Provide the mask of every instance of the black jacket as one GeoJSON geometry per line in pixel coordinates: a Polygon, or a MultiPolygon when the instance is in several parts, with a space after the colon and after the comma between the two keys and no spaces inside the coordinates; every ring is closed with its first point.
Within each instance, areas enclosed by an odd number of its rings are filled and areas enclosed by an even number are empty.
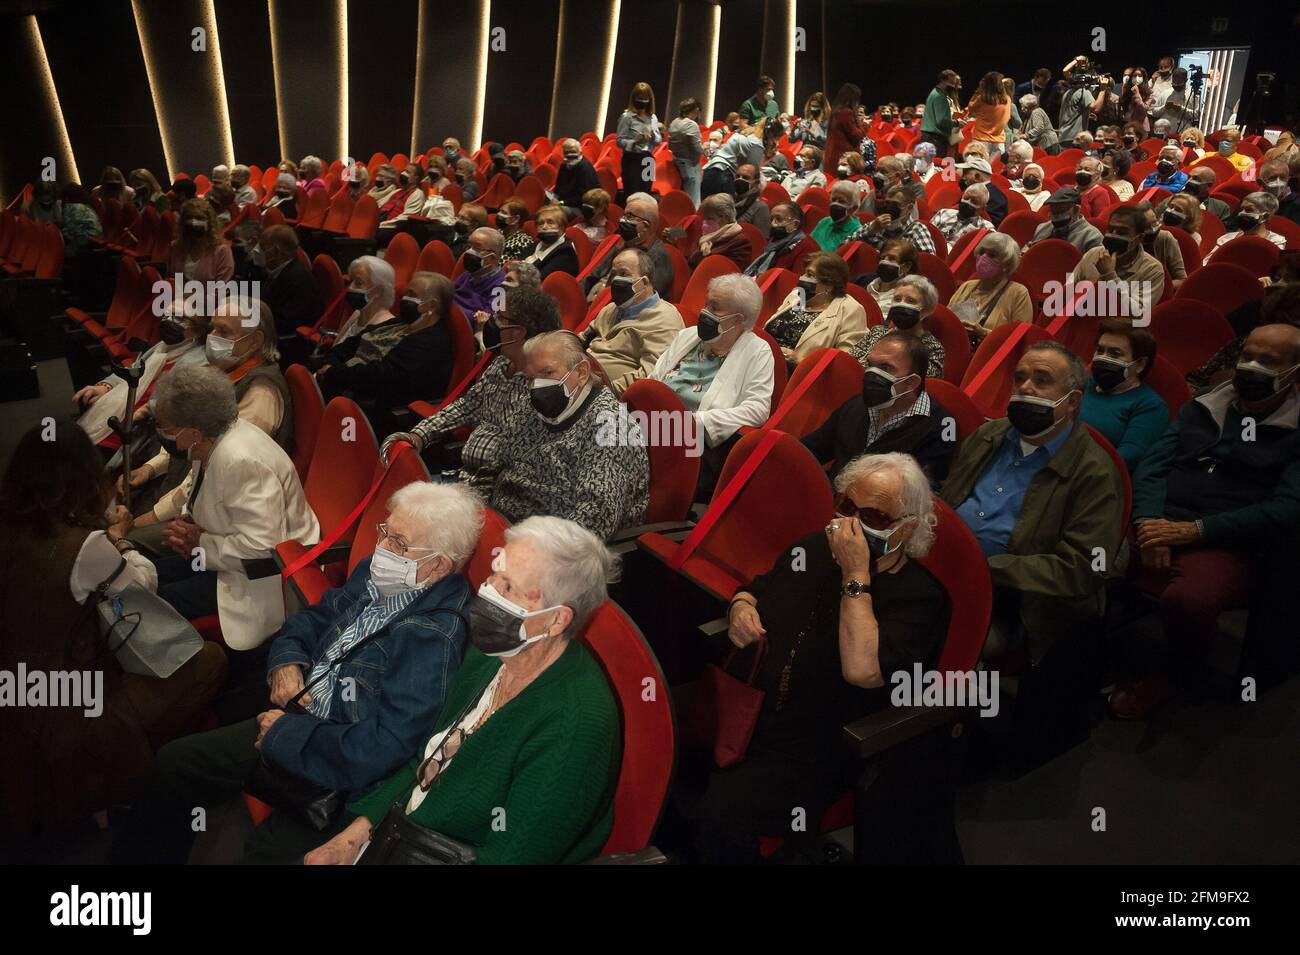
{"type": "Polygon", "coordinates": [[[262,301],[271,308],[279,337],[293,336],[297,327],[314,325],[320,317],[324,307],[318,288],[310,270],[294,257],[275,278],[261,277],[262,301]]]}
{"type": "Polygon", "coordinates": [[[931,395],[929,416],[910,416],[901,424],[882,435],[870,446],[865,444],[868,425],[868,411],[861,397],[855,395],[836,409],[822,426],[801,440],[820,462],[833,461],[831,475],[832,481],[852,458],[865,453],[879,454],[893,452],[907,453],[915,458],[933,485],[937,486],[947,475],[957,441],[944,439],[945,420],[949,414],[931,395]]]}
{"type": "Polygon", "coordinates": [[[453,359],[451,335],[441,320],[437,325],[406,335],[380,361],[363,363],[330,365],[321,378],[322,387],[332,394],[347,392],[357,401],[370,400],[380,409],[402,406],[416,400],[436,400],[444,396],[448,388],[453,359]]]}
{"type": "Polygon", "coordinates": [[[563,205],[576,208],[582,205],[582,196],[591,189],[599,188],[600,184],[599,178],[591,162],[584,157],[575,167],[570,167],[562,163],[557,172],[555,185],[552,191],[563,205]]]}
{"type": "Polygon", "coordinates": [[[571,241],[566,239],[563,243],[538,264],[538,270],[542,280],[554,272],[563,272],[576,277],[581,269],[577,253],[571,241]]]}

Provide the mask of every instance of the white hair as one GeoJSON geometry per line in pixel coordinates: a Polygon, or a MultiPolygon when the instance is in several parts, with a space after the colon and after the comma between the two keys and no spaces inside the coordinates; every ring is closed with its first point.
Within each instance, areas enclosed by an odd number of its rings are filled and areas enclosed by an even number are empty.
{"type": "Polygon", "coordinates": [[[300,172],[304,173],[305,179],[310,170],[314,170],[315,176],[321,175],[323,168],[323,164],[321,159],[313,155],[308,155],[303,158],[299,165],[300,172]]]}
{"type": "Polygon", "coordinates": [[[460,571],[476,549],[484,522],[484,505],[477,493],[465,484],[420,481],[408,484],[396,491],[388,501],[388,515],[400,512],[407,514],[417,521],[421,528],[418,539],[410,541],[411,546],[429,547],[446,556],[456,571],[460,571]]]}
{"type": "Polygon", "coordinates": [[[625,210],[629,210],[634,202],[645,207],[646,215],[642,216],[650,221],[653,232],[658,230],[659,214],[658,202],[653,195],[643,192],[639,192],[628,196],[624,206],[625,210]]]}
{"type": "Polygon", "coordinates": [[[581,152],[581,145],[576,139],[570,138],[566,138],[561,141],[560,145],[561,151],[571,144],[581,152]]]}
{"type": "Polygon", "coordinates": [[[485,226],[474,230],[470,237],[479,236],[485,237],[492,251],[500,256],[504,249],[504,236],[499,230],[485,226]]]}
{"type": "Polygon", "coordinates": [[[1279,205],[1279,201],[1275,196],[1268,192],[1262,191],[1257,191],[1247,195],[1242,201],[1249,201],[1265,215],[1270,216],[1277,212],[1279,205]]]}
{"type": "Polygon", "coordinates": [[[572,521],[552,516],[532,516],[505,530],[506,543],[526,540],[536,546],[543,554],[541,580],[542,603],[547,607],[566,606],[573,610],[574,618],[564,637],[572,637],[607,599],[607,585],[618,580],[619,560],[595,534],[572,521]]]}
{"type": "Polygon", "coordinates": [[[709,295],[720,295],[730,303],[730,307],[742,315],[745,328],[752,329],[758,318],[762,307],[763,293],[753,278],[741,273],[730,273],[717,276],[709,282],[707,290],[709,295]]]}
{"type": "Polygon", "coordinates": [[[927,315],[931,314],[938,303],[938,293],[936,288],[930,280],[922,275],[912,274],[899,279],[896,288],[905,286],[915,288],[922,297],[923,313],[927,315]]]}
{"type": "Polygon", "coordinates": [[[989,232],[980,242],[977,248],[977,253],[989,254],[1005,266],[1009,272],[1013,273],[1018,267],[1021,257],[1019,244],[1010,235],[999,232],[989,232]]]}
{"type": "Polygon", "coordinates": [[[912,455],[894,452],[892,453],[859,455],[846,464],[837,477],[835,484],[838,493],[847,493],[850,488],[870,475],[883,472],[897,474],[902,486],[898,518],[915,517],[915,529],[904,548],[906,555],[913,558],[925,558],[933,546],[938,518],[934,511],[933,497],[929,481],[912,455]]]}
{"type": "Polygon", "coordinates": [[[554,349],[561,358],[561,363],[566,372],[571,370],[587,358],[581,339],[574,333],[564,328],[535,335],[524,342],[524,354],[529,357],[540,351],[554,349]]]}
{"type": "Polygon", "coordinates": [[[1024,140],[1017,140],[1012,143],[1008,149],[1008,153],[1012,154],[1021,158],[1026,161],[1032,160],[1033,154],[1033,146],[1024,140]]]}
{"type": "Polygon", "coordinates": [[[989,198],[987,186],[983,183],[974,183],[968,187],[962,194],[963,198],[977,197],[982,199],[986,204],[989,198]]]}
{"type": "Polygon", "coordinates": [[[212,179],[225,179],[229,177],[230,169],[226,164],[217,164],[212,169],[212,179]]]}
{"type": "Polygon", "coordinates": [[[1031,93],[1027,93],[1020,98],[1019,105],[1022,110],[1031,111],[1038,106],[1038,100],[1037,96],[1031,93]]]}
{"type": "Polygon", "coordinates": [[[376,300],[385,308],[391,307],[395,299],[396,278],[394,269],[390,264],[375,255],[359,256],[349,267],[349,273],[355,274],[354,270],[365,268],[370,280],[370,287],[376,291],[376,300]]]}

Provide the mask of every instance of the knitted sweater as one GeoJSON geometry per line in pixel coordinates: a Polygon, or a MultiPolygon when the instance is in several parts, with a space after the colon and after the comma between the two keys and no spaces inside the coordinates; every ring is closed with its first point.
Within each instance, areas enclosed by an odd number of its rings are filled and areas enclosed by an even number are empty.
{"type": "Polygon", "coordinates": [[[512,429],[501,436],[500,458],[501,468],[488,504],[513,523],[535,514],[553,515],[573,520],[605,540],[619,529],[642,522],[648,502],[649,461],[643,436],[633,421],[620,425],[619,402],[606,387],[593,387],[578,410],[562,422],[552,424],[531,410],[512,421],[512,429]]]}
{"type": "MultiPolygon", "coordinates": [[[[613,824],[613,799],[621,758],[620,723],[609,685],[598,664],[580,644],[570,643],[561,656],[511,701],[467,737],[411,817],[415,823],[478,846],[478,864],[549,864],[582,862],[597,856],[613,824]]],[[[444,729],[473,703],[501,666],[499,660],[470,647],[430,736],[444,729]]],[[[406,807],[423,754],[423,746],[417,756],[365,798],[349,805],[349,810],[378,826],[394,803],[406,807]]]]}

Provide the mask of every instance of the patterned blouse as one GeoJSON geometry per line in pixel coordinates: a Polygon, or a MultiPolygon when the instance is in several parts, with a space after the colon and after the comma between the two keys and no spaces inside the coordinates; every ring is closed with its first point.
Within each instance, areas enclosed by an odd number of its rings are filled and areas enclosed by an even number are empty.
{"type": "Polygon", "coordinates": [[[767,323],[764,330],[777,341],[780,346],[791,349],[796,348],[800,339],[807,328],[818,314],[795,306],[772,317],[767,323]]]}
{"type": "Polygon", "coordinates": [[[507,261],[524,258],[533,253],[536,242],[526,231],[521,228],[505,238],[502,260],[507,261]]]}
{"type": "MultiPolygon", "coordinates": [[[[945,354],[943,346],[933,334],[928,331],[923,333],[922,340],[929,357],[926,374],[928,378],[942,378],[944,368],[945,354]]],[[[868,329],[866,333],[853,348],[849,354],[866,368],[866,356],[871,347],[888,333],[895,330],[890,324],[886,323],[868,329]]]]}
{"type": "Polygon", "coordinates": [[[685,354],[668,374],[665,382],[678,396],[689,411],[698,411],[701,402],[722,364],[724,356],[719,356],[702,343],[695,349],[685,354]]]}

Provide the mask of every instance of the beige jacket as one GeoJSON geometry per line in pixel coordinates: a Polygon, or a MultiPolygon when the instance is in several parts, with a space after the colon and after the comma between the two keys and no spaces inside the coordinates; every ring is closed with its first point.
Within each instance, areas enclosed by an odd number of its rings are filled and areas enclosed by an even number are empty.
{"type": "MultiPolygon", "coordinates": [[[[867,328],[865,308],[851,296],[846,294],[829,303],[810,323],[801,336],[795,349],[795,362],[800,361],[815,351],[824,348],[836,348],[847,353],[865,335],[867,328]]],[[[787,297],[775,314],[779,314],[796,305],[799,300],[800,290],[797,286],[787,297]]]]}
{"type": "Polygon", "coordinates": [[[615,395],[619,395],[636,380],[650,376],[660,356],[685,325],[675,305],[659,299],[638,312],[630,319],[620,320],[617,306],[611,302],[603,308],[581,336],[589,354],[598,362],[608,378],[615,395]]]}

